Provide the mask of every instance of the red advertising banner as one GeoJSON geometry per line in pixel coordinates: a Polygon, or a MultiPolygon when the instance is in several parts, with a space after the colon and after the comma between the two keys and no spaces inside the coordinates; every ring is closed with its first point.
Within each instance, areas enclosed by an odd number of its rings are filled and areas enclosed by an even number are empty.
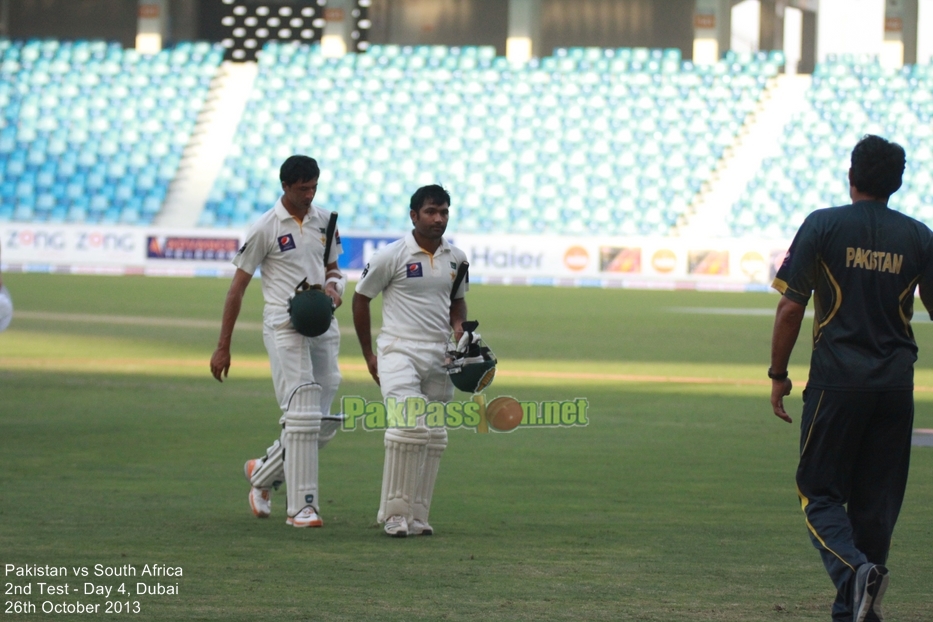
{"type": "Polygon", "coordinates": [[[239,250],[239,238],[217,238],[154,236],[148,236],[147,245],[147,259],[156,259],[186,260],[207,261],[231,261],[239,250]]]}

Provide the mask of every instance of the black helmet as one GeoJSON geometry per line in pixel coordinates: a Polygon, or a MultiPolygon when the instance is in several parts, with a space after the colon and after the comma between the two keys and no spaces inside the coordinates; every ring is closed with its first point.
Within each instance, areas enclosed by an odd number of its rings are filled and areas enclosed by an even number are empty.
{"type": "Polygon", "coordinates": [[[327,331],[333,318],[334,307],[333,302],[319,287],[308,286],[306,279],[296,288],[296,295],[288,301],[288,310],[294,330],[307,337],[318,337],[327,331]]]}
{"type": "Polygon", "coordinates": [[[462,391],[470,393],[480,393],[494,381],[497,360],[494,354],[485,344],[478,333],[474,332],[478,326],[478,321],[468,321],[462,323],[464,334],[456,348],[448,352],[447,372],[455,386],[462,391]]]}

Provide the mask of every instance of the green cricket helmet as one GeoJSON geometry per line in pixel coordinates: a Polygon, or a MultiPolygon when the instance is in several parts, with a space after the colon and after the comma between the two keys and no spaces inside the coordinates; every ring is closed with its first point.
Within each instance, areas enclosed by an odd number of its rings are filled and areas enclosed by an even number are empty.
{"type": "Polygon", "coordinates": [[[464,333],[455,349],[448,351],[446,370],[455,387],[467,393],[479,393],[492,384],[495,376],[497,360],[493,352],[485,344],[479,334],[475,332],[479,321],[469,321],[461,323],[464,333]]]}
{"type": "Polygon", "coordinates": [[[309,286],[306,279],[296,287],[296,295],[289,300],[288,309],[292,325],[297,332],[308,337],[316,337],[325,333],[329,328],[333,318],[334,306],[332,299],[318,286],[309,286]]]}

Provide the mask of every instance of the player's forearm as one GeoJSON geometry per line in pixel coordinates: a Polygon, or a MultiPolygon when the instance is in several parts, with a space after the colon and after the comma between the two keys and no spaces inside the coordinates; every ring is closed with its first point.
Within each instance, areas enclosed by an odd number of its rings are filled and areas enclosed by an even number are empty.
{"type": "Polygon", "coordinates": [[[466,321],[467,313],[467,308],[465,298],[460,298],[451,302],[449,313],[450,325],[457,336],[462,332],[461,323],[466,321]]]}
{"type": "Polygon", "coordinates": [[[354,326],[364,357],[372,355],[371,325],[370,302],[371,299],[355,292],[352,303],[352,309],[354,326]]]}
{"type": "Polygon", "coordinates": [[[227,295],[224,306],[221,329],[217,347],[224,349],[229,350],[236,321],[241,310],[243,294],[235,292],[231,289],[227,295]]]}
{"type": "Polygon", "coordinates": [[[242,270],[238,269],[235,274],[227,294],[224,305],[221,330],[217,348],[229,350],[235,324],[240,312],[244,295],[247,287],[252,277],[252,275],[242,270]]]}
{"type": "Polygon", "coordinates": [[[771,358],[771,369],[776,374],[780,374],[786,371],[788,363],[799,333],[805,310],[804,306],[785,297],[782,297],[777,309],[772,337],[771,358]]]}

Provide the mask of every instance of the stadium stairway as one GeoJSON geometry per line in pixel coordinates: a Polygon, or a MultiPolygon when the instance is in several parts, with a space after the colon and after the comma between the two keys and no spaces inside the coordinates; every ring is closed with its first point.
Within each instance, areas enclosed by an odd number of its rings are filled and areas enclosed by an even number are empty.
{"type": "Polygon", "coordinates": [[[933,64],[906,65],[901,68],[885,68],[875,56],[861,54],[831,56],[816,66],[804,109],[789,122],[780,141],[782,147],[776,156],[766,158],[727,218],[733,238],[754,235],[772,239],[790,238],[808,213],[819,207],[844,204],[849,200],[849,186],[846,174],[852,146],[865,134],[877,134],[902,144],[909,155],[903,184],[891,204],[894,209],[928,223],[933,221],[933,64]]]}
{"type": "Polygon", "coordinates": [[[708,183],[698,195],[686,213],[685,222],[677,230],[677,234],[686,237],[722,238],[731,236],[728,215],[766,158],[778,156],[781,152],[781,137],[787,125],[794,115],[802,111],[807,105],[806,93],[813,79],[808,75],[777,75],[762,98],[759,109],[748,116],[734,146],[727,150],[708,183]]]}
{"type": "Polygon", "coordinates": [[[178,172],[169,187],[163,207],[155,221],[158,226],[185,228],[196,226],[206,203],[209,194],[230,149],[258,73],[258,65],[254,63],[234,63],[227,61],[222,64],[211,85],[207,100],[199,115],[196,128],[183,153],[178,172]]]}
{"type": "Polygon", "coordinates": [[[322,189],[317,198],[321,205],[340,209],[342,228],[363,231],[404,231],[407,215],[388,206],[408,203],[405,189],[433,181],[442,183],[463,200],[454,232],[553,233],[572,235],[668,235],[717,166],[783,61],[769,54],[732,55],[711,66],[697,67],[680,59],[679,50],[558,48],[552,56],[517,65],[495,55],[495,48],[427,46],[372,46],[366,54],[327,59],[318,47],[269,44],[264,48],[256,81],[233,145],[211,191],[197,225],[211,227],[243,227],[261,214],[280,191],[274,177],[280,162],[297,148],[316,154],[322,164],[322,189]]]}

